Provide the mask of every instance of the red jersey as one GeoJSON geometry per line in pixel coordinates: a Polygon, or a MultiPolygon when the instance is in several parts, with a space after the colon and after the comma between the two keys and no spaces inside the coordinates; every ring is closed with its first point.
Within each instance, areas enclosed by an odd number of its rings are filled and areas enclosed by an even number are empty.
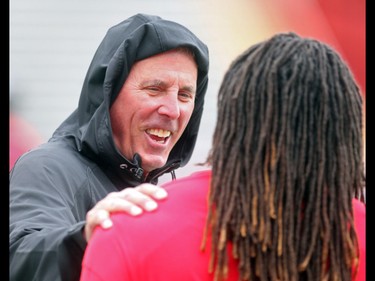
{"type": "MultiPolygon", "coordinates": [[[[113,226],[107,230],[97,227],[87,247],[82,265],[81,281],[163,281],[167,280],[190,281],[213,281],[213,275],[208,273],[208,269],[211,241],[207,239],[205,252],[200,250],[207,213],[208,191],[210,185],[211,171],[202,171],[164,185],[168,193],[168,200],[159,201],[159,207],[151,213],[145,212],[139,216],[135,217],[122,213],[112,214],[113,226]]],[[[237,262],[230,258],[228,281],[238,281],[237,262]]],[[[360,242],[364,243],[364,220],[360,220],[360,229],[359,236],[360,242]]],[[[361,268],[360,273],[365,270],[361,258],[361,268]]],[[[364,211],[363,204],[354,204],[359,207],[364,211]]],[[[362,212],[360,217],[364,218],[366,212],[362,212]]],[[[361,250],[361,255],[364,253],[364,246],[361,250]]],[[[366,279],[356,279],[361,281],[366,279]]]]}

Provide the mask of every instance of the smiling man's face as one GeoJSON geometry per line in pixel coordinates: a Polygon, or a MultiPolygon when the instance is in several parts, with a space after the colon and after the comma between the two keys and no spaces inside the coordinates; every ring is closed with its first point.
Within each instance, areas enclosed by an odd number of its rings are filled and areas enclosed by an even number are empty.
{"type": "Polygon", "coordinates": [[[119,150],[127,159],[132,160],[135,153],[141,154],[142,166],[146,173],[165,165],[170,152],[184,131],[193,112],[197,81],[197,64],[192,56],[182,51],[170,50],[170,51],[153,56],[135,63],[132,67],[128,77],[119,93],[110,110],[110,116],[115,144],[119,150]]]}

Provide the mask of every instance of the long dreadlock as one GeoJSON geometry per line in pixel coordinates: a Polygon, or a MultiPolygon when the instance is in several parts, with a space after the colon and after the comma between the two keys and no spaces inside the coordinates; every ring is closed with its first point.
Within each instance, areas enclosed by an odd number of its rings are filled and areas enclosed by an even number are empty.
{"type": "Polygon", "coordinates": [[[332,48],[314,39],[302,38],[294,33],[280,33],[267,40],[249,48],[232,63],[223,80],[218,97],[218,117],[213,138],[213,145],[207,162],[212,165],[213,175],[211,185],[206,233],[212,232],[212,243],[210,271],[215,272],[213,280],[224,280],[228,272],[228,242],[232,243],[232,255],[239,260],[240,280],[352,280],[353,270],[358,263],[358,244],[353,221],[352,199],[356,197],[364,202],[365,179],[364,174],[362,128],[362,100],[359,89],[347,65],[332,48]]]}

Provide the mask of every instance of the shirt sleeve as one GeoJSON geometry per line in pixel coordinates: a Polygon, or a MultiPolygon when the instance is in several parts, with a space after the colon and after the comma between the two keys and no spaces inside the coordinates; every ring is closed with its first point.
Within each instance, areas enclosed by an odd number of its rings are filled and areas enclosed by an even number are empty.
{"type": "Polygon", "coordinates": [[[114,226],[109,229],[103,229],[100,227],[96,228],[92,237],[89,242],[85,252],[82,264],[81,278],[80,281],[121,281],[125,280],[124,263],[122,244],[120,240],[127,233],[121,233],[120,229],[114,226]]]}

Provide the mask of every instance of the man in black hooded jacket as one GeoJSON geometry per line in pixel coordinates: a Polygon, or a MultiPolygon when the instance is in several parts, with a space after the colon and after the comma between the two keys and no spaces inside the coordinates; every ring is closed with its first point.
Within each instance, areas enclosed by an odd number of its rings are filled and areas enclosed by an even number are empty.
{"type": "Polygon", "coordinates": [[[165,20],[157,16],[137,14],[109,29],[93,58],[84,81],[78,107],[59,127],[48,142],[25,154],[17,161],[10,174],[10,280],[36,280],[40,281],[79,280],[82,257],[93,230],[99,223],[103,227],[110,227],[109,212],[124,211],[134,215],[156,208],[155,199],[166,197],[162,189],[156,186],[159,177],[167,172],[174,174],[174,170],[185,165],[190,158],[194,148],[200,123],[208,80],[208,47],[185,27],[177,23],[165,20]]]}

